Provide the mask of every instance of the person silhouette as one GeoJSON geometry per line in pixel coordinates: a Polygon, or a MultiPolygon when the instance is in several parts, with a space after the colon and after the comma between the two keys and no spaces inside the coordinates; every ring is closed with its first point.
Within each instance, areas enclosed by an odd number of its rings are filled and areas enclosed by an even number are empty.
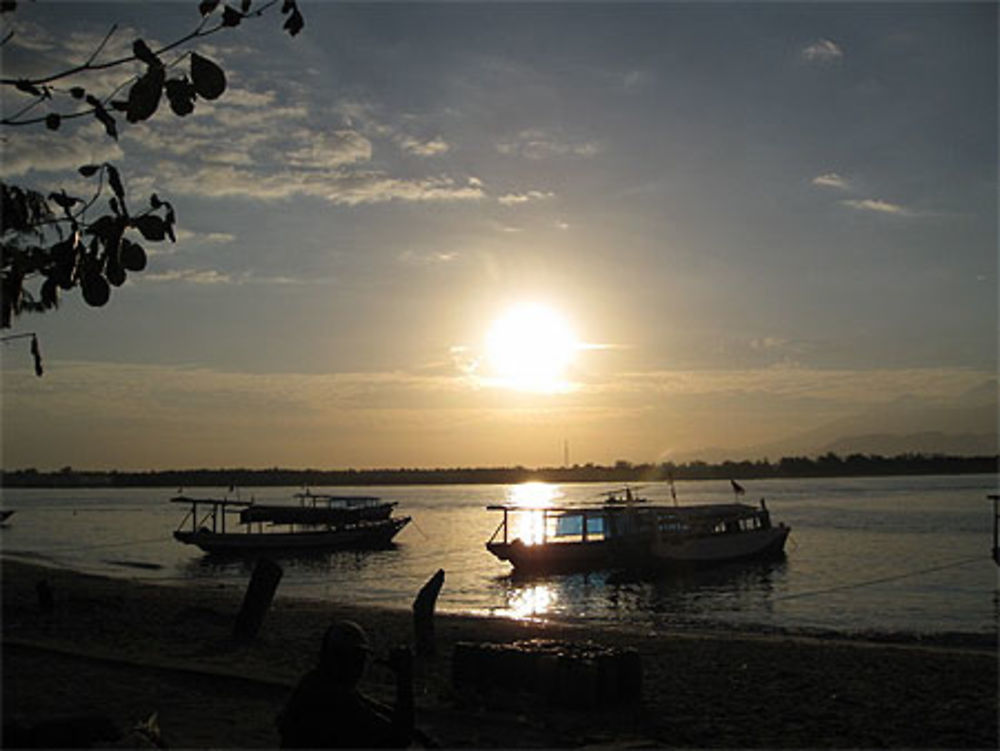
{"type": "Polygon", "coordinates": [[[303,676],[277,720],[282,748],[387,748],[408,746],[413,738],[414,724],[412,673],[413,654],[407,646],[393,649],[386,663],[396,674],[396,704],[391,710],[365,696],[357,689],[372,651],[366,632],[354,621],[342,620],[332,624],[324,635],[317,665],[303,676]]]}

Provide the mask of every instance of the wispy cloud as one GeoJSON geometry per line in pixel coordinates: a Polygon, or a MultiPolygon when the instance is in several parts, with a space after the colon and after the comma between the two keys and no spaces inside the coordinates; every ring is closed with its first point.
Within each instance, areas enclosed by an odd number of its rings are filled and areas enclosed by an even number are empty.
{"type": "Polygon", "coordinates": [[[829,39],[821,39],[803,48],[801,52],[802,57],[809,62],[822,63],[832,63],[840,60],[844,57],[844,53],[841,47],[835,42],[829,39]]]}
{"type": "Polygon", "coordinates": [[[523,193],[509,193],[499,196],[496,200],[501,204],[507,206],[513,206],[523,204],[534,201],[549,199],[554,197],[555,193],[548,191],[531,190],[523,193]]]}
{"type": "Polygon", "coordinates": [[[652,81],[653,77],[651,73],[647,71],[634,69],[627,72],[622,78],[622,83],[626,91],[634,92],[643,90],[649,86],[652,81]]]}
{"type": "Polygon", "coordinates": [[[216,232],[200,233],[184,228],[176,228],[175,233],[178,243],[194,243],[218,245],[226,244],[230,244],[236,241],[236,236],[230,233],[222,232],[216,232]]]}
{"type": "Polygon", "coordinates": [[[169,271],[143,274],[141,278],[143,282],[158,283],[181,282],[200,285],[224,285],[240,283],[241,279],[233,275],[223,273],[213,270],[178,269],[169,271]]]}
{"type": "Polygon", "coordinates": [[[861,211],[878,213],[897,216],[910,216],[915,215],[913,211],[904,206],[879,199],[865,198],[867,199],[849,199],[839,202],[843,205],[855,210],[861,211]]]}
{"type": "Polygon", "coordinates": [[[541,129],[528,129],[519,132],[515,138],[506,140],[496,144],[496,149],[500,154],[520,156],[529,159],[542,159],[565,156],[582,157],[592,157],[599,153],[600,149],[597,143],[593,141],[568,139],[554,136],[541,129]]]}
{"type": "Polygon", "coordinates": [[[845,190],[849,188],[849,184],[846,178],[835,172],[826,172],[814,177],[811,182],[814,185],[824,187],[830,187],[845,190]]]}
{"type": "Polygon", "coordinates": [[[28,130],[4,133],[5,139],[0,167],[0,177],[19,177],[32,172],[73,172],[83,164],[120,160],[124,154],[116,142],[104,136],[103,131],[97,134],[97,129],[89,126],[77,130],[74,134],[53,133],[28,130]]]}
{"type": "Polygon", "coordinates": [[[399,254],[398,258],[399,262],[408,265],[422,266],[435,264],[448,263],[455,261],[460,257],[458,252],[427,252],[423,253],[411,250],[406,250],[399,254]]]}
{"type": "Polygon", "coordinates": [[[172,164],[160,164],[158,175],[168,189],[180,194],[217,198],[226,197],[241,197],[267,201],[282,200],[302,196],[320,198],[334,204],[351,206],[395,201],[428,202],[474,201],[486,197],[480,185],[457,180],[449,176],[435,176],[419,178],[397,178],[380,171],[349,171],[345,170],[303,171],[284,170],[265,174],[255,171],[226,166],[188,170],[172,164]]]}
{"type": "Polygon", "coordinates": [[[436,137],[429,140],[423,141],[411,136],[402,136],[398,138],[397,143],[403,151],[409,154],[422,157],[430,157],[442,154],[449,150],[449,144],[440,137],[436,137]]]}
{"type": "Polygon", "coordinates": [[[349,130],[334,131],[329,133],[317,133],[303,129],[292,134],[293,141],[300,146],[287,152],[286,161],[290,166],[314,169],[328,169],[350,164],[368,162],[372,156],[372,146],[369,140],[355,131],[349,130]]]}

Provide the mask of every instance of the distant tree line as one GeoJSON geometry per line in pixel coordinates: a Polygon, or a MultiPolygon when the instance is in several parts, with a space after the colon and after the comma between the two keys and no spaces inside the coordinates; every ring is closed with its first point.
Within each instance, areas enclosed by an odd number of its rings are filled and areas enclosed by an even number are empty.
{"type": "Polygon", "coordinates": [[[843,458],[831,452],[819,457],[785,457],[774,463],[768,460],[710,463],[699,461],[684,463],[634,464],[622,459],[609,466],[589,464],[568,467],[545,467],[532,469],[523,467],[356,469],[333,470],[255,469],[239,468],[147,471],[143,472],[83,471],[67,467],[55,472],[44,472],[33,469],[0,471],[0,487],[183,487],[338,486],[456,484],[512,484],[530,481],[553,482],[631,483],[669,480],[754,479],[858,476],[975,474],[998,473],[999,456],[962,457],[908,453],[890,457],[875,455],[852,454],[843,458]]]}

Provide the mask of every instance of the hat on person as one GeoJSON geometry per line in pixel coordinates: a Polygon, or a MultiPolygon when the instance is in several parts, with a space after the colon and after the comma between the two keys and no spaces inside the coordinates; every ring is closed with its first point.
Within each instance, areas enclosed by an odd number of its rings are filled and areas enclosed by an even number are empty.
{"type": "Polygon", "coordinates": [[[322,649],[324,653],[334,652],[339,653],[360,652],[369,654],[372,650],[368,637],[360,625],[353,621],[347,620],[341,620],[334,623],[329,627],[324,636],[322,649]]]}

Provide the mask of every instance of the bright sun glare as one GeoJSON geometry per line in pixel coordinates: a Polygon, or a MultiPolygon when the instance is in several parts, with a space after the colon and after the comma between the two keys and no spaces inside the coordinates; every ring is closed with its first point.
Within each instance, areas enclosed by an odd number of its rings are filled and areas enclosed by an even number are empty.
{"type": "Polygon", "coordinates": [[[490,374],[498,384],[519,390],[551,393],[568,389],[567,370],[579,346],[576,336],[563,317],[549,307],[534,303],[522,303],[507,309],[492,325],[486,336],[485,351],[490,374]]]}

